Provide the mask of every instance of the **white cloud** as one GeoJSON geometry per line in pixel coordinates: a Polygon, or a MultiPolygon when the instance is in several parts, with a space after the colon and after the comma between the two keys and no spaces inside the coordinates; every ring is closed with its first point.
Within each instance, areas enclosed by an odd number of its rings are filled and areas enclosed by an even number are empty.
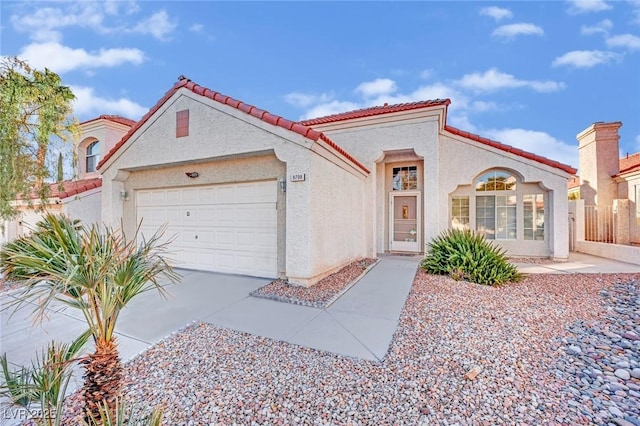
{"type": "Polygon", "coordinates": [[[508,9],[493,6],[487,7],[481,9],[479,13],[482,15],[491,17],[497,21],[504,19],[509,19],[513,17],[513,13],[508,9]]]}
{"type": "Polygon", "coordinates": [[[121,65],[125,63],[140,64],[145,60],[144,53],[138,49],[130,48],[101,49],[96,52],[89,52],[83,49],[74,49],[60,44],[56,42],[50,42],[46,43],[33,43],[26,46],[18,56],[29,62],[31,66],[41,69],[46,67],[57,73],[62,73],[76,69],[91,69],[103,67],[113,67],[121,65]]]}
{"type": "Polygon", "coordinates": [[[366,97],[378,96],[383,95],[387,95],[393,93],[397,90],[397,86],[394,80],[383,78],[378,78],[378,79],[368,82],[361,83],[355,90],[358,93],[360,93],[366,97]]]}
{"type": "Polygon", "coordinates": [[[468,98],[451,86],[440,82],[425,86],[421,86],[409,93],[405,94],[400,93],[394,94],[381,95],[375,98],[367,99],[366,106],[370,106],[381,105],[385,103],[394,104],[415,102],[427,100],[444,99],[451,99],[452,103],[452,107],[454,111],[461,108],[467,108],[469,102],[468,98]]]}
{"type": "Polygon", "coordinates": [[[148,18],[141,21],[130,31],[142,34],[149,34],[159,40],[166,40],[167,36],[175,29],[177,25],[175,22],[171,22],[166,11],[162,10],[155,13],[148,18]]]}
{"type": "Polygon", "coordinates": [[[426,80],[430,79],[431,78],[435,75],[435,72],[433,70],[429,69],[424,69],[420,74],[420,78],[426,80]]]}
{"type": "Polygon", "coordinates": [[[632,22],[638,25],[640,25],[640,0],[628,0],[628,3],[633,7],[632,12],[633,18],[632,22]]]}
{"type": "Polygon", "coordinates": [[[521,80],[517,79],[513,75],[501,72],[497,68],[493,68],[481,73],[474,73],[465,75],[460,79],[455,82],[457,85],[475,92],[492,92],[504,89],[528,87],[538,92],[552,92],[564,89],[566,86],[563,82],[549,81],[521,80]]]}
{"type": "Polygon", "coordinates": [[[11,21],[16,31],[25,32],[29,33],[31,39],[42,42],[47,41],[59,41],[63,38],[60,29],[73,26],[92,28],[96,30],[102,30],[103,26],[104,12],[99,2],[82,2],[80,3],[70,3],[70,6],[64,10],[59,8],[47,7],[36,9],[34,13],[23,15],[11,15],[11,21]]]}
{"type": "Polygon", "coordinates": [[[125,98],[113,99],[102,98],[94,93],[94,89],[90,87],[76,86],[72,86],[71,88],[76,98],[74,102],[74,114],[86,117],[97,116],[103,114],[115,114],[120,115],[137,120],[149,110],[134,101],[125,98]]]}
{"type": "Polygon", "coordinates": [[[302,107],[308,107],[312,105],[318,105],[316,104],[326,103],[332,100],[334,96],[330,93],[314,94],[297,92],[293,92],[284,96],[284,100],[288,103],[295,106],[302,107]]]}
{"type": "Polygon", "coordinates": [[[571,14],[580,14],[585,13],[598,12],[612,9],[612,6],[608,4],[605,0],[569,0],[569,7],[568,12],[571,14]]]}
{"type": "Polygon", "coordinates": [[[568,52],[561,56],[555,58],[551,65],[555,67],[560,66],[568,66],[578,68],[589,68],[597,65],[609,63],[614,60],[620,60],[621,56],[615,52],[595,50],[577,50],[568,52]]]}
{"type": "Polygon", "coordinates": [[[497,105],[495,102],[487,101],[473,101],[470,105],[470,110],[474,111],[475,112],[483,112],[497,109],[497,105]]]}
{"type": "Polygon", "coordinates": [[[630,34],[623,34],[606,38],[606,43],[609,48],[615,47],[619,47],[626,48],[630,50],[640,50],[640,37],[630,34]]]}
{"type": "Polygon", "coordinates": [[[493,31],[492,35],[496,37],[509,38],[513,38],[520,35],[536,35],[541,36],[545,34],[542,28],[534,24],[530,23],[514,23],[500,26],[493,31]]]}
{"type": "Polygon", "coordinates": [[[315,106],[306,112],[300,119],[307,119],[325,116],[339,113],[354,110],[361,108],[361,105],[353,102],[345,101],[339,101],[335,100],[330,102],[318,105],[315,106]]]}
{"type": "Polygon", "coordinates": [[[605,19],[593,26],[582,26],[580,31],[582,35],[590,35],[600,33],[607,35],[610,29],[613,27],[613,23],[609,19],[605,19]]]}
{"type": "Polygon", "coordinates": [[[509,145],[544,156],[568,165],[577,166],[578,158],[577,146],[557,139],[547,133],[539,131],[516,128],[505,128],[503,129],[486,129],[481,131],[483,135],[509,145]]]}
{"type": "Polygon", "coordinates": [[[204,28],[204,27],[202,24],[196,23],[189,27],[189,31],[191,32],[198,33],[202,33],[204,28]]]}
{"type": "Polygon", "coordinates": [[[151,35],[163,41],[175,29],[176,24],[170,21],[166,12],[162,10],[135,24],[130,23],[132,18],[124,19],[128,16],[132,16],[140,10],[135,1],[95,1],[78,1],[62,2],[59,7],[48,7],[38,8],[32,13],[12,15],[10,19],[16,31],[26,32],[33,41],[42,42],[60,42],[63,37],[62,30],[69,27],[86,28],[101,34],[107,34],[119,32],[133,32],[151,35]],[[112,26],[106,23],[106,19],[111,19],[115,22],[112,26]],[[120,14],[121,10],[125,11],[124,15],[120,14]]]}
{"type": "Polygon", "coordinates": [[[638,134],[635,139],[635,147],[636,151],[640,152],[640,134],[638,134]]]}

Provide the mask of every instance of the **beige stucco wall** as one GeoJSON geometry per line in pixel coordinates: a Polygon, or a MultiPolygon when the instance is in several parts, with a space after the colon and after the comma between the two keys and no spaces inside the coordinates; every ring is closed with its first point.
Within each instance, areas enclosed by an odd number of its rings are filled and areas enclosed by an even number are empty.
{"type": "Polygon", "coordinates": [[[365,175],[330,149],[285,129],[271,125],[236,109],[194,94],[186,89],[182,89],[163,105],[107,163],[103,168],[103,221],[117,226],[122,216],[126,233],[131,234],[136,224],[134,196],[123,202],[120,196],[121,190],[133,195],[139,189],[272,179],[287,179],[287,192],[278,196],[278,270],[294,282],[305,285],[312,284],[328,270],[363,255],[358,238],[352,243],[344,244],[344,234],[335,232],[335,225],[342,231],[363,211],[361,203],[361,186],[365,175]],[[189,108],[190,129],[187,137],[175,138],[176,112],[189,108]],[[308,178],[303,182],[290,182],[290,175],[304,172],[308,178]],[[346,204],[352,211],[346,214],[341,209],[328,209],[326,205],[346,204]],[[186,171],[197,171],[201,176],[194,180],[184,176],[186,171]]]}
{"type": "Polygon", "coordinates": [[[414,158],[407,160],[407,165],[412,162],[422,168],[421,190],[423,198],[422,208],[424,219],[422,226],[423,246],[445,229],[450,228],[449,196],[460,185],[471,185],[475,178],[483,172],[493,168],[503,168],[512,170],[522,177],[523,181],[546,192],[545,211],[546,240],[542,242],[520,240],[499,242],[511,255],[528,256],[551,256],[562,259],[568,257],[568,239],[567,174],[557,169],[466,139],[441,132],[440,125],[443,118],[437,109],[429,113],[413,114],[403,120],[400,114],[394,119],[386,117],[378,123],[370,119],[368,125],[342,129],[339,125],[314,126],[323,131],[336,142],[372,170],[365,187],[365,199],[373,204],[372,217],[367,226],[366,234],[378,253],[387,251],[389,246],[388,232],[389,168],[402,157],[393,153],[415,152],[414,158]]]}
{"type": "MultiPolygon", "coordinates": [[[[308,274],[315,281],[326,275],[330,271],[339,267],[355,259],[367,256],[365,233],[365,222],[363,218],[365,209],[364,198],[365,180],[317,156],[311,156],[310,169],[307,182],[289,182],[287,187],[291,189],[307,184],[311,202],[308,218],[309,240],[309,254],[314,261],[309,263],[311,268],[308,274]]],[[[292,202],[291,209],[297,208],[292,202]]],[[[298,280],[303,284],[309,284],[302,281],[298,280]]],[[[292,234],[292,239],[297,238],[292,234]]]]}
{"type": "Polygon", "coordinates": [[[73,218],[81,220],[83,224],[88,225],[101,222],[101,191],[99,187],[76,196],[63,200],[62,209],[63,213],[73,218]]]}
{"type": "Polygon", "coordinates": [[[369,251],[372,247],[374,253],[383,253],[388,250],[388,207],[390,187],[386,177],[388,172],[387,163],[401,163],[401,156],[389,155],[398,152],[412,152],[411,161],[423,162],[421,182],[424,182],[423,195],[423,242],[428,241],[437,234],[433,225],[438,219],[432,201],[438,191],[438,139],[439,123],[438,111],[399,120],[389,120],[346,129],[325,129],[321,126],[314,127],[325,132],[328,136],[372,171],[367,179],[365,189],[365,202],[374,209],[369,208],[370,219],[366,220],[366,228],[365,232],[369,251]]]}
{"type": "MultiPolygon", "coordinates": [[[[449,196],[461,182],[472,186],[475,179],[484,172],[490,169],[506,169],[514,172],[521,178],[521,182],[528,184],[527,193],[546,191],[545,206],[545,240],[543,245],[540,241],[516,240],[509,241],[501,240],[495,241],[509,252],[512,256],[550,256],[560,259],[568,258],[568,223],[567,174],[557,169],[471,141],[457,137],[442,135],[441,140],[440,160],[442,165],[440,176],[440,186],[442,190],[438,195],[439,225],[441,230],[447,229],[449,220],[449,196]],[[538,186],[541,191],[535,191],[538,186]]],[[[518,231],[521,236],[520,225],[518,231]]]]}
{"type": "Polygon", "coordinates": [[[629,239],[632,245],[640,245],[640,209],[638,205],[640,201],[636,196],[636,186],[640,187],[640,172],[634,176],[629,176],[624,180],[617,183],[618,187],[618,198],[623,199],[629,199],[629,239]]]}
{"type": "Polygon", "coordinates": [[[612,177],[619,172],[619,139],[618,130],[621,125],[620,121],[612,123],[595,123],[577,135],[577,139],[579,143],[579,158],[581,186],[580,190],[581,198],[585,200],[585,205],[611,206],[616,196],[617,186],[612,177]]]}
{"type": "Polygon", "coordinates": [[[99,176],[99,172],[86,173],[86,148],[93,142],[97,140],[100,142],[100,159],[102,159],[128,131],[129,127],[103,119],[80,125],[81,130],[81,134],[76,143],[77,161],[77,168],[76,172],[79,179],[93,178],[99,176]]]}

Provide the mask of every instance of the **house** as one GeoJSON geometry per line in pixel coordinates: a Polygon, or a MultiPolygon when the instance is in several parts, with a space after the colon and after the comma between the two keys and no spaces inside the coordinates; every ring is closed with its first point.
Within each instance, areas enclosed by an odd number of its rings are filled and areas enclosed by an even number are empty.
{"type": "Polygon", "coordinates": [[[167,223],[166,235],[181,267],[267,277],[288,278],[291,283],[309,286],[353,260],[391,252],[414,254],[424,253],[427,242],[449,227],[473,228],[506,249],[513,256],[568,257],[567,180],[577,172],[570,166],[454,128],[446,123],[448,99],[375,107],[298,122],[293,122],[181,78],[103,158],[97,167],[102,175],[102,221],[122,226],[132,236],[139,224],[145,236],[167,223]]]}
{"type": "Polygon", "coordinates": [[[580,176],[569,180],[569,194],[576,194],[571,198],[583,200],[586,210],[586,233],[585,238],[589,241],[607,241],[607,236],[612,235],[608,241],[628,245],[640,245],[640,152],[620,158],[618,129],[622,126],[622,122],[596,122],[578,134],[580,176]],[[604,211],[610,212],[611,216],[605,218],[604,211]],[[612,228],[611,232],[607,229],[601,229],[607,227],[612,228]],[[592,218],[594,223],[588,223],[592,218]]]}
{"type": "Polygon", "coordinates": [[[15,220],[5,221],[4,229],[0,229],[0,244],[29,232],[42,217],[44,210],[57,214],[62,213],[81,220],[87,224],[101,221],[101,193],[102,179],[97,170],[97,165],[99,161],[122,137],[136,122],[119,116],[107,115],[102,115],[94,119],[80,123],[81,137],[73,143],[77,161],[76,179],[50,184],[48,200],[44,209],[37,194],[31,195],[31,200],[23,199],[15,201],[19,211],[19,215],[15,220]]]}

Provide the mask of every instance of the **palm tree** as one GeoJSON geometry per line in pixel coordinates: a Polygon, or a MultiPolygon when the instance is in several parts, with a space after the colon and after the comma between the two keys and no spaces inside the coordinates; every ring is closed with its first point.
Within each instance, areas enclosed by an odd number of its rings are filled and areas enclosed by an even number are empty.
{"type": "Polygon", "coordinates": [[[163,277],[170,283],[177,282],[179,278],[165,258],[168,242],[161,242],[162,229],[148,239],[143,238],[140,244],[136,243],[139,229],[133,239],[128,240],[122,231],[96,225],[85,227],[78,222],[62,215],[47,214],[32,233],[5,245],[0,252],[0,270],[8,280],[19,284],[22,290],[15,302],[16,309],[30,302],[36,302],[34,312],[37,318],[42,319],[52,304],[59,303],[78,310],[84,315],[95,344],[95,351],[88,355],[84,363],[85,371],[83,393],[85,404],[85,419],[98,418],[105,404],[113,410],[121,393],[122,366],[114,333],[119,314],[133,298],[144,292],[154,289],[164,296],[165,292],[160,281],[163,277]]]}

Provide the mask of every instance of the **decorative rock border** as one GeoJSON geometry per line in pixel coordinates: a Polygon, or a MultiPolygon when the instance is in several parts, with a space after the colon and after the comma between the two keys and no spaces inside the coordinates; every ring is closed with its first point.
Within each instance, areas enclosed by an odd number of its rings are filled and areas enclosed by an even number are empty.
{"type": "Polygon", "coordinates": [[[251,296],[287,303],[323,309],[327,308],[344,294],[375,266],[380,261],[377,259],[365,258],[353,262],[339,270],[339,271],[324,278],[314,285],[308,288],[304,287],[291,285],[285,280],[277,279],[264,286],[257,289],[250,293],[251,296]]]}

